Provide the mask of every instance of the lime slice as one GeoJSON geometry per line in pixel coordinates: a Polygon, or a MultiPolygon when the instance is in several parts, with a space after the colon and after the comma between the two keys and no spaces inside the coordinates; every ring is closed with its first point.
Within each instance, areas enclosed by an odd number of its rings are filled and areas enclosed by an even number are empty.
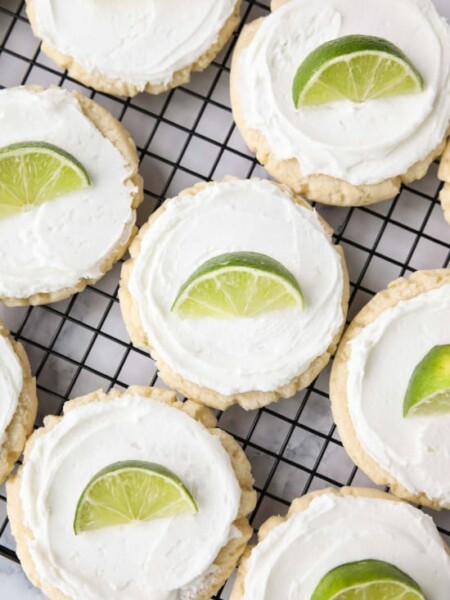
{"type": "Polygon", "coordinates": [[[67,193],[89,186],[90,182],[89,176],[83,166],[72,156],[58,147],[42,142],[25,142],[8,146],[0,149],[0,217],[9,216],[67,193]]]}
{"type": "Polygon", "coordinates": [[[415,368],[411,377],[409,383],[405,396],[403,406],[403,416],[417,416],[450,413],[450,345],[440,345],[435,347],[429,352],[425,356],[415,368]]]}
{"type": "Polygon", "coordinates": [[[304,301],[301,289],[295,277],[280,263],[267,255],[251,252],[235,252],[217,256],[203,263],[187,280],[181,287],[171,309],[176,314],[181,318],[190,318],[211,317],[225,319],[240,317],[254,317],[266,312],[290,308],[304,310],[304,301]]]}
{"type": "Polygon", "coordinates": [[[372,99],[421,92],[424,87],[424,82],[420,74],[410,61],[396,45],[382,38],[360,35],[349,35],[325,43],[310,53],[300,65],[293,80],[293,100],[296,108],[327,103],[346,99],[356,102],[363,102],[372,99]]]}
{"type": "Polygon", "coordinates": [[[334,569],[324,576],[311,596],[311,600],[425,600],[423,593],[415,581],[396,567],[383,561],[373,560],[363,560],[342,565],[334,569]]]}
{"type": "Polygon", "coordinates": [[[111,464],[96,474],[85,487],[78,502],[73,526],[75,534],[111,526],[126,524],[135,521],[146,521],[171,517],[182,514],[198,512],[198,507],[192,495],[176,474],[161,465],[139,461],[125,461],[111,464]]]}

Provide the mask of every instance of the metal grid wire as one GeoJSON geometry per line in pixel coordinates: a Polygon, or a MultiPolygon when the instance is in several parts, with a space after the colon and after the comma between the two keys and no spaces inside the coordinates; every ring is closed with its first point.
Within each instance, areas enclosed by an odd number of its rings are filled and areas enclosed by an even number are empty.
{"type": "MultiPolygon", "coordinates": [[[[159,96],[141,95],[132,100],[97,93],[80,85],[59,69],[42,53],[26,19],[23,0],[0,0],[0,88],[22,84],[60,85],[68,89],[78,89],[110,110],[128,129],[138,145],[146,199],[139,212],[139,222],[143,223],[163,199],[200,180],[219,179],[225,175],[266,177],[265,173],[248,151],[233,123],[229,102],[229,66],[236,33],[231,42],[204,73],[194,75],[191,84],[159,96]]],[[[97,284],[71,299],[47,306],[9,309],[1,307],[0,315],[27,350],[37,380],[40,404],[38,426],[46,414],[60,414],[65,400],[102,387],[123,389],[132,384],[162,385],[149,354],[131,346],[121,318],[117,297],[120,263],[97,284]]],[[[343,448],[332,420],[328,397],[328,367],[310,387],[293,398],[257,411],[247,413],[236,407],[218,415],[220,426],[239,439],[252,463],[259,499],[251,520],[256,529],[270,515],[285,512],[293,497],[331,485],[373,485],[353,464],[343,448]]],[[[335,240],[344,246],[352,285],[350,319],[377,292],[395,278],[423,268],[448,267],[450,258],[449,231],[438,202],[440,185],[436,176],[437,165],[433,165],[427,177],[412,186],[405,186],[397,198],[371,207],[344,209],[318,206],[318,210],[336,230],[335,240]]],[[[6,512],[4,488],[0,488],[0,560],[17,561],[6,512]]],[[[241,25],[268,12],[269,1],[244,0],[241,25]]],[[[450,511],[432,514],[443,535],[450,540],[450,511]]],[[[229,597],[229,583],[216,598],[223,600],[229,597]]]]}

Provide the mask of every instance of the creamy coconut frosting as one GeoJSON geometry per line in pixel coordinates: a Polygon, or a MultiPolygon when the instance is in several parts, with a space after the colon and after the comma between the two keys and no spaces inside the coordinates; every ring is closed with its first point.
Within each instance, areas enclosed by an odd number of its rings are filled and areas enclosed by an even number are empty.
{"type": "Polygon", "coordinates": [[[305,511],[295,513],[287,521],[271,530],[263,540],[252,550],[245,579],[245,600],[309,600],[320,580],[331,570],[345,563],[367,559],[374,559],[389,562],[413,578],[422,589],[427,600],[443,600],[448,597],[450,586],[450,558],[431,518],[415,508],[401,502],[364,497],[340,496],[333,494],[325,494],[314,499],[305,511]]]}
{"type": "Polygon", "coordinates": [[[217,42],[221,29],[234,10],[237,0],[197,0],[193,3],[181,0],[72,0],[33,0],[39,36],[51,46],[60,52],[71,57],[87,71],[112,78],[132,83],[143,90],[148,82],[155,84],[169,84],[175,72],[192,64],[217,42]]]}
{"type": "Polygon", "coordinates": [[[131,168],[113,144],[103,136],[83,113],[78,102],[73,96],[61,89],[51,89],[37,93],[22,88],[0,91],[0,146],[27,141],[41,141],[53,144],[72,154],[86,168],[91,180],[91,187],[64,195],[18,214],[0,219],[0,297],[26,298],[36,293],[48,293],[76,285],[83,278],[97,278],[102,274],[101,265],[116,247],[126,241],[130,235],[135,219],[131,204],[131,196],[136,190],[128,180],[132,174],[131,168]]]}
{"type": "Polygon", "coordinates": [[[348,407],[358,440],[366,452],[384,469],[413,494],[425,493],[429,498],[450,506],[450,486],[449,471],[450,449],[450,414],[403,418],[403,401],[409,380],[415,367],[434,346],[450,343],[450,284],[440,288],[424,293],[411,300],[402,301],[394,307],[384,311],[377,319],[367,326],[351,341],[351,355],[347,363],[348,378],[347,383],[348,407]]]}
{"type": "Polygon", "coordinates": [[[5,439],[5,432],[16,410],[23,385],[23,371],[19,359],[16,354],[9,339],[0,335],[0,438],[0,448],[5,439]]]}
{"type": "Polygon", "coordinates": [[[232,524],[239,512],[240,489],[228,455],[217,438],[202,425],[178,409],[137,395],[74,407],[55,428],[35,441],[24,468],[21,495],[26,524],[33,536],[29,549],[40,580],[55,587],[74,600],[191,600],[215,568],[213,563],[220,550],[236,533],[232,524]],[[199,507],[199,513],[106,528],[74,535],[73,522],[77,502],[86,484],[101,469],[112,463],[124,460],[140,460],[159,463],[176,473],[192,493],[199,507]]]}
{"type": "Polygon", "coordinates": [[[229,394],[253,390],[273,391],[307,369],[314,359],[326,351],[342,324],[343,314],[341,306],[344,282],[340,257],[314,211],[293,203],[290,193],[265,181],[249,180],[245,181],[233,180],[209,186],[192,196],[181,196],[166,202],[164,211],[143,236],[139,255],[136,259],[128,287],[138,306],[141,321],[157,356],[186,379],[224,394],[229,394]],[[251,251],[265,254],[281,262],[298,280],[305,296],[306,307],[303,312],[291,309],[266,313],[254,318],[223,320],[211,318],[195,319],[181,319],[169,310],[182,284],[204,261],[224,253],[236,251],[251,251]]]}
{"type": "Polygon", "coordinates": [[[263,133],[273,154],[280,160],[297,158],[304,175],[323,174],[343,179],[357,185],[377,183],[402,174],[438,146],[446,134],[450,118],[450,27],[438,14],[431,0],[325,0],[291,0],[265,19],[248,47],[242,51],[238,64],[238,91],[246,125],[263,133]],[[298,67],[310,52],[327,41],[350,34],[364,34],[386,38],[398,46],[419,70],[425,81],[425,91],[415,95],[373,100],[361,104],[345,101],[296,110],[292,100],[292,82],[298,67]]]}

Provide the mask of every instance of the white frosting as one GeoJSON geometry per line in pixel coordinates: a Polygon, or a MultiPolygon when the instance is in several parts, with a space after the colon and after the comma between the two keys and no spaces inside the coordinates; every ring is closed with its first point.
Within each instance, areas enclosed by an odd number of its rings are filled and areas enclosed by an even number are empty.
{"type": "Polygon", "coordinates": [[[234,10],[237,0],[196,0],[190,3],[183,0],[69,0],[33,0],[39,36],[57,50],[71,57],[88,72],[132,83],[142,90],[148,82],[155,84],[166,84],[171,81],[175,72],[194,63],[217,42],[221,29],[234,10]]]}
{"type": "Polygon", "coordinates": [[[24,468],[21,495],[26,523],[35,538],[28,546],[40,580],[55,587],[74,600],[191,600],[204,579],[208,580],[215,568],[212,564],[220,550],[235,534],[232,524],[238,514],[241,492],[228,455],[217,438],[202,425],[182,412],[157,401],[137,396],[125,396],[120,399],[79,406],[71,410],[53,430],[36,440],[24,468]],[[75,535],[73,531],[73,521],[77,502],[86,484],[99,470],[112,463],[125,460],[142,460],[161,464],[175,472],[193,494],[199,507],[198,513],[107,528],[75,535]]]}
{"type": "Polygon", "coordinates": [[[450,118],[450,27],[439,17],[431,0],[327,0],[292,0],[265,19],[248,48],[243,51],[238,65],[240,101],[247,126],[261,131],[267,139],[270,149],[279,160],[298,158],[304,175],[323,174],[343,179],[355,184],[373,184],[404,173],[417,161],[422,159],[440,143],[446,134],[450,118]],[[335,38],[356,33],[382,37],[391,41],[403,50],[424,77],[426,89],[417,95],[374,100],[359,104],[345,101],[296,110],[292,98],[292,82],[297,69],[308,54],[321,44],[335,38]]]}
{"type": "Polygon", "coordinates": [[[450,284],[424,294],[410,300],[401,302],[395,307],[384,311],[377,319],[367,326],[351,341],[351,355],[347,363],[348,376],[347,385],[348,407],[358,439],[366,452],[383,468],[412,493],[424,493],[429,497],[450,506],[450,480],[449,476],[450,448],[450,414],[443,415],[403,418],[403,401],[411,375],[416,366],[434,346],[450,343],[450,284]]]}
{"type": "Polygon", "coordinates": [[[84,278],[98,278],[101,274],[101,265],[116,247],[128,239],[135,220],[131,205],[131,195],[135,190],[128,180],[132,173],[121,154],[110,141],[103,136],[83,113],[77,100],[62,89],[52,89],[37,93],[21,88],[0,91],[0,147],[24,141],[43,141],[60,147],[74,156],[86,168],[91,180],[91,186],[46,202],[34,208],[0,220],[0,296],[22,298],[41,292],[54,292],[74,285],[84,278]]]}
{"type": "Polygon", "coordinates": [[[18,401],[23,387],[23,373],[21,364],[9,340],[3,336],[0,336],[0,448],[5,440],[5,433],[7,428],[10,423],[18,405],[18,401]]]}
{"type": "Polygon", "coordinates": [[[417,509],[406,504],[388,500],[325,494],[314,499],[305,511],[293,514],[287,521],[273,529],[252,551],[245,580],[245,600],[309,600],[320,580],[331,570],[345,563],[367,559],[381,560],[394,565],[413,578],[422,589],[427,600],[443,600],[448,597],[450,586],[450,558],[431,518],[417,509]]]}
{"type": "Polygon", "coordinates": [[[189,380],[224,394],[229,394],[254,390],[271,391],[289,382],[293,377],[306,370],[313,360],[327,349],[343,322],[341,303],[343,288],[343,276],[340,258],[314,212],[292,202],[290,194],[266,181],[233,180],[210,186],[193,196],[181,196],[165,202],[165,212],[146,231],[130,280],[129,288],[138,305],[142,324],[158,357],[170,365],[173,370],[189,380]],[[182,284],[204,261],[224,253],[235,251],[251,251],[266,254],[282,263],[298,279],[306,300],[305,312],[292,309],[266,313],[254,318],[225,320],[211,318],[195,319],[181,319],[169,310],[182,284]]]}

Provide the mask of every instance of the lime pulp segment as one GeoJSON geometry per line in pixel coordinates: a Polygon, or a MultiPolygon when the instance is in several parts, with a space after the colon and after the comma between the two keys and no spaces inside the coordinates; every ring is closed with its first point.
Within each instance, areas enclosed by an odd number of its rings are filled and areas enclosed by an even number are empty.
{"type": "Polygon", "coordinates": [[[30,207],[37,206],[42,203],[60,196],[90,186],[90,179],[85,169],[73,156],[56,146],[42,142],[24,142],[3,147],[0,151],[0,217],[10,216],[30,207]]]}
{"type": "Polygon", "coordinates": [[[91,479],[84,489],[77,504],[73,527],[76,534],[112,526],[126,524],[136,521],[146,521],[171,517],[183,514],[193,514],[199,511],[197,505],[191,493],[175,473],[161,465],[142,461],[124,461],[111,464],[100,471],[91,479]]]}
{"type": "Polygon", "coordinates": [[[344,564],[332,570],[322,578],[312,595],[310,600],[426,600],[418,584],[409,576],[392,564],[382,561],[370,559],[344,564]]]}
{"type": "Polygon", "coordinates": [[[430,350],[415,368],[410,379],[403,403],[403,416],[414,416],[432,415],[450,413],[450,344],[436,346],[430,350]]]}
{"type": "Polygon", "coordinates": [[[220,255],[205,262],[189,277],[181,287],[171,308],[174,313],[181,318],[213,317],[219,319],[228,319],[240,317],[254,317],[267,312],[291,308],[303,310],[304,301],[301,289],[294,275],[280,263],[267,255],[251,252],[235,252],[220,255]]]}
{"type": "Polygon", "coordinates": [[[405,54],[393,43],[382,38],[360,35],[349,35],[324,43],[309,54],[300,65],[294,77],[292,91],[294,104],[296,108],[323,104],[346,99],[359,103],[379,98],[417,93],[423,90],[424,82],[421,75],[405,54]]]}

